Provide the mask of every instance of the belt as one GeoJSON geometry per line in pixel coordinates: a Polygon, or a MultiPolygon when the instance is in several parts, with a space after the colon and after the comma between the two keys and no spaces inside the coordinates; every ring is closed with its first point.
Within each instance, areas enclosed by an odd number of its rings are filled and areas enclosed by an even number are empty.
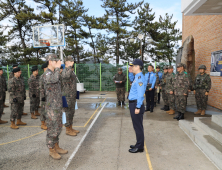
{"type": "Polygon", "coordinates": [[[129,103],[133,103],[137,102],[137,100],[129,100],[129,103]]]}

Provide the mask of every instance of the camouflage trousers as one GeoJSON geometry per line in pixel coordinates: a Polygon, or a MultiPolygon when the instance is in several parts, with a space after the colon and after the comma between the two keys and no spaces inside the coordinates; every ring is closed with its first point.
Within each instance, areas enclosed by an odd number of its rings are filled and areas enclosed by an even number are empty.
{"type": "Polygon", "coordinates": [[[125,87],[121,88],[116,88],[117,100],[120,101],[125,101],[125,87]]]}
{"type": "Polygon", "coordinates": [[[11,110],[10,121],[15,121],[16,117],[18,119],[21,119],[24,107],[24,103],[11,103],[11,110]]]}
{"type": "Polygon", "coordinates": [[[169,104],[166,91],[164,90],[166,89],[162,89],[162,98],[164,102],[165,103],[163,104],[168,106],[169,104]]]}
{"type": "Polygon", "coordinates": [[[3,103],[5,103],[6,97],[6,93],[4,93],[3,96],[3,103]]]}
{"type": "Polygon", "coordinates": [[[3,113],[4,107],[4,101],[2,100],[0,100],[0,120],[3,113]]]}
{"type": "Polygon", "coordinates": [[[175,99],[176,109],[177,112],[185,113],[186,112],[187,100],[187,96],[183,95],[175,95],[175,99]]]}
{"type": "Polygon", "coordinates": [[[205,94],[206,90],[204,89],[197,89],[196,92],[195,96],[196,100],[197,108],[199,110],[206,110],[207,108],[208,95],[207,97],[205,94]]]}
{"type": "Polygon", "coordinates": [[[172,94],[167,93],[167,100],[169,103],[169,105],[170,109],[175,110],[175,96],[176,95],[172,94]]]}
{"type": "Polygon", "coordinates": [[[75,112],[75,107],[76,99],[72,98],[68,98],[67,96],[66,101],[67,99],[68,108],[63,108],[65,113],[66,113],[66,122],[65,127],[67,127],[73,124],[73,120],[75,112]]]}
{"type": "Polygon", "coordinates": [[[40,104],[41,108],[39,109],[40,111],[40,121],[46,121],[46,115],[45,104],[46,102],[41,101],[41,106],[40,104]]]}
{"type": "Polygon", "coordinates": [[[55,144],[59,142],[59,136],[62,130],[62,108],[60,109],[50,110],[46,110],[46,115],[47,131],[46,140],[46,144],[48,148],[54,148],[55,144]]]}
{"type": "Polygon", "coordinates": [[[30,98],[30,113],[33,113],[38,110],[38,109],[40,102],[40,98],[38,97],[35,98],[31,97],[30,98]]]}

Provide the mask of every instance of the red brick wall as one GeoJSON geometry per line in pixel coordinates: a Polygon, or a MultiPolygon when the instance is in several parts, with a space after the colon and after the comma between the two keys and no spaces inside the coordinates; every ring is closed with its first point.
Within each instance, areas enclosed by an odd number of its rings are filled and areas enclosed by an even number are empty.
{"type": "MultiPolygon", "coordinates": [[[[196,61],[196,74],[198,73],[198,69],[199,65],[204,64],[207,66],[207,73],[210,74],[211,56],[211,52],[222,50],[222,15],[205,15],[201,16],[183,16],[183,20],[182,41],[184,42],[186,38],[191,34],[194,38],[195,59],[196,61]]],[[[222,77],[215,77],[211,76],[212,83],[212,87],[210,92],[208,104],[217,108],[222,109],[222,77]]]]}

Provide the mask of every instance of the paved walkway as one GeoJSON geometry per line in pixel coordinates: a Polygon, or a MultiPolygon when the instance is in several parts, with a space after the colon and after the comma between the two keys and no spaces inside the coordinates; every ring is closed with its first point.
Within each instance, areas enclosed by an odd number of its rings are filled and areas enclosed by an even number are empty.
{"type": "MultiPolygon", "coordinates": [[[[128,106],[120,107],[116,105],[116,97],[114,92],[88,92],[81,94],[81,98],[78,102],[78,108],[74,120],[74,125],[80,132],[77,137],[66,136],[64,127],[60,139],[60,147],[68,149],[69,153],[65,155],[62,155],[62,159],[58,161],[54,160],[48,156],[48,150],[45,144],[46,131],[40,130],[40,119],[35,120],[30,119],[29,106],[28,100],[26,101],[25,110],[29,115],[21,119],[29,125],[22,127],[18,130],[14,130],[10,129],[10,123],[4,125],[0,125],[0,169],[32,170],[40,170],[45,169],[49,170],[66,169],[71,170],[75,169],[82,170],[136,170],[207,170],[215,170],[217,169],[193,143],[182,130],[178,127],[178,121],[173,120],[173,116],[167,114],[160,110],[160,104],[155,108],[154,113],[146,112],[144,116],[145,141],[146,145],[145,152],[134,154],[128,153],[129,145],[135,144],[135,134],[133,129],[128,106]]],[[[9,120],[10,109],[6,107],[2,120],[9,120]]],[[[186,118],[193,121],[193,113],[187,113],[186,118]]]]}

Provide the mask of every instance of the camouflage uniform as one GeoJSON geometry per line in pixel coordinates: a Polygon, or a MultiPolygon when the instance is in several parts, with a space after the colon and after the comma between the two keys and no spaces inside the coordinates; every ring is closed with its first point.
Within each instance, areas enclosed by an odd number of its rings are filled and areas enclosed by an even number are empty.
{"type": "Polygon", "coordinates": [[[0,119],[1,121],[1,117],[3,113],[4,107],[4,101],[3,103],[4,97],[4,90],[3,92],[4,87],[4,83],[3,76],[0,76],[0,119]]]}
{"type": "Polygon", "coordinates": [[[118,102],[124,102],[125,100],[125,82],[127,81],[126,76],[124,73],[120,74],[117,73],[117,75],[116,73],[113,79],[114,83],[116,81],[122,81],[122,83],[116,83],[116,90],[117,98],[118,102]]]}
{"type": "MultiPolygon", "coordinates": [[[[159,77],[158,72],[155,73],[156,79],[155,87],[156,87],[158,87],[159,83],[159,77]]],[[[158,92],[157,94],[157,89],[155,88],[154,97],[154,101],[155,105],[157,101],[158,92]]]]}
{"type": "Polygon", "coordinates": [[[166,78],[166,85],[165,87],[167,99],[168,100],[170,109],[175,110],[175,98],[174,94],[170,94],[171,91],[174,91],[173,85],[174,77],[175,79],[175,74],[173,73],[168,73],[167,77],[166,78]]]}
{"type": "MultiPolygon", "coordinates": [[[[46,114],[47,130],[46,143],[48,148],[54,148],[55,144],[59,142],[59,136],[62,130],[62,100],[61,83],[59,79],[60,72],[60,68],[55,68],[54,72],[49,69],[46,70],[45,74],[43,74],[43,78],[45,91],[46,97],[46,106],[45,104],[46,114]]],[[[48,56],[47,57],[47,61],[52,60],[57,61],[59,60],[56,55],[50,55],[48,56]]]]}
{"type": "Polygon", "coordinates": [[[187,96],[183,94],[187,94],[188,95],[189,86],[190,84],[188,75],[184,72],[180,73],[178,73],[175,75],[173,84],[174,90],[175,99],[176,109],[177,111],[184,114],[186,110],[187,98],[187,96]]]}
{"type": "Polygon", "coordinates": [[[40,115],[41,113],[40,118],[41,121],[46,121],[46,110],[45,110],[46,98],[44,86],[44,82],[43,77],[45,74],[45,72],[40,76],[39,81],[39,89],[41,102],[40,115]],[[43,101],[44,99],[45,101],[43,101]]]}
{"type": "Polygon", "coordinates": [[[10,119],[11,121],[15,121],[16,118],[20,120],[23,112],[24,102],[25,95],[24,90],[25,92],[25,87],[23,79],[14,77],[8,81],[8,91],[10,96],[9,97],[9,101],[11,104],[11,114],[10,119]],[[14,102],[13,99],[17,98],[17,102],[14,102]]]}
{"type": "MultiPolygon", "coordinates": [[[[73,73],[72,68],[71,66],[67,68],[67,66],[62,72],[62,95],[66,97],[67,102],[68,106],[67,108],[64,108],[64,110],[66,114],[66,122],[65,127],[68,127],[72,125],[73,123],[73,119],[75,112],[76,94],[76,76],[74,72],[73,73]]],[[[68,61],[67,59],[66,61],[68,61]]]]}
{"type": "Polygon", "coordinates": [[[196,100],[197,108],[199,110],[206,110],[207,107],[208,95],[205,95],[205,93],[210,91],[211,87],[211,79],[209,75],[205,73],[203,75],[199,74],[197,76],[195,80],[195,82],[193,88],[196,92],[195,96],[196,100]]]}
{"type": "Polygon", "coordinates": [[[13,78],[14,77],[14,73],[12,71],[9,75],[9,80],[13,78]]]}
{"type": "Polygon", "coordinates": [[[39,76],[37,75],[36,77],[32,74],[29,79],[28,81],[29,89],[30,105],[30,112],[33,113],[38,110],[39,105],[40,103],[40,99],[39,84],[39,76]]]}
{"type": "Polygon", "coordinates": [[[167,98],[165,87],[166,85],[166,78],[168,74],[169,73],[164,73],[161,81],[162,93],[162,98],[164,102],[164,105],[168,106],[169,104],[167,98]]]}
{"type": "Polygon", "coordinates": [[[6,79],[3,75],[1,76],[0,77],[1,77],[3,82],[2,81],[3,85],[2,89],[3,95],[3,103],[5,103],[6,96],[7,86],[6,79]]]}

